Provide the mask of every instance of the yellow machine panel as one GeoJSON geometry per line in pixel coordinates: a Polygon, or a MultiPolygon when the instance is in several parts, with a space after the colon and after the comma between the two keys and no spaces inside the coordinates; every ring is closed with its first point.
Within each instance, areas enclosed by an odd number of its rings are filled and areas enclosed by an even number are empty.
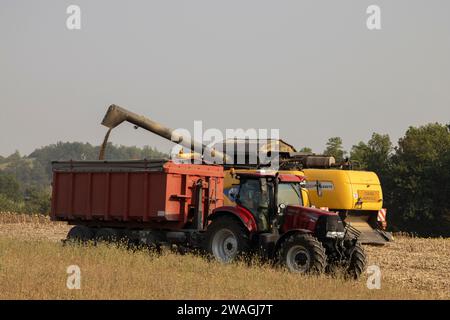
{"type": "Polygon", "coordinates": [[[331,209],[342,210],[360,210],[377,211],[382,208],[383,202],[382,189],[378,177],[374,172],[349,170],[327,169],[304,169],[303,172],[306,177],[307,183],[307,187],[311,204],[317,207],[327,207],[331,209]]]}

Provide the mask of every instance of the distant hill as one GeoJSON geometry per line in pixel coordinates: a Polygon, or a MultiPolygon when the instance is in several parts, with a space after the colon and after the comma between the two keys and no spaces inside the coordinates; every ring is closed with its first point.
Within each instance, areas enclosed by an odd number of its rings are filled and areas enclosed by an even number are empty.
{"type": "MultiPolygon", "coordinates": [[[[22,188],[27,186],[44,187],[49,186],[51,178],[51,161],[68,160],[97,160],[100,147],[92,145],[88,143],[74,142],[58,142],[58,143],[42,147],[35,150],[27,156],[22,156],[17,152],[7,157],[0,158],[0,170],[5,173],[9,173],[15,176],[22,188]]],[[[152,159],[168,157],[168,155],[158,151],[157,149],[147,146],[141,148],[134,146],[117,146],[109,143],[106,149],[105,159],[110,160],[152,159]]]]}

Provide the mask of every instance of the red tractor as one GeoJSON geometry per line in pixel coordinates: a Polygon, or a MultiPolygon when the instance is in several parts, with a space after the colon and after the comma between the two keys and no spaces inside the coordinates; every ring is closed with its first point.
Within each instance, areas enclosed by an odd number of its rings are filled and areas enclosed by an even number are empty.
{"type": "Polygon", "coordinates": [[[364,270],[366,262],[365,254],[357,239],[360,233],[349,225],[344,225],[338,214],[309,207],[303,206],[302,189],[305,178],[293,175],[262,171],[241,173],[236,176],[239,182],[231,196],[235,198],[237,206],[225,206],[215,209],[209,217],[210,223],[206,229],[204,240],[204,248],[219,261],[228,262],[233,260],[240,255],[255,252],[271,260],[279,262],[291,271],[301,273],[319,273],[337,266],[345,268],[347,274],[354,278],[358,278],[364,270]]]}

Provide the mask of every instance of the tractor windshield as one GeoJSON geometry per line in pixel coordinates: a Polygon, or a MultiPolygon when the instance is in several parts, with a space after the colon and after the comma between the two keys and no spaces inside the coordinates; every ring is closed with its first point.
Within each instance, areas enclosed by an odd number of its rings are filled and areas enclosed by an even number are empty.
{"type": "Polygon", "coordinates": [[[301,192],[301,188],[299,183],[279,183],[278,188],[277,204],[294,205],[303,205],[302,197],[301,192]]]}

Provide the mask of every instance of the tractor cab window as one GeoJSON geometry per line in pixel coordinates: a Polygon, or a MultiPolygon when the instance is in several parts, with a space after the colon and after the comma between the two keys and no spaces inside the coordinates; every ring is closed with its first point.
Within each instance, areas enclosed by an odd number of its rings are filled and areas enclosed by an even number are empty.
{"type": "Polygon", "coordinates": [[[301,188],[299,183],[279,183],[278,188],[278,193],[277,202],[278,204],[293,205],[303,205],[303,203],[301,193],[301,188]]]}
{"type": "Polygon", "coordinates": [[[270,204],[271,188],[267,185],[267,181],[264,179],[245,179],[247,180],[242,180],[239,189],[239,193],[236,199],[236,203],[250,211],[254,216],[258,224],[259,230],[265,230],[268,228],[268,224],[270,204]]]}
{"type": "Polygon", "coordinates": [[[239,204],[244,207],[253,212],[257,211],[259,207],[264,206],[268,206],[267,199],[263,199],[265,198],[262,193],[261,186],[259,179],[249,179],[242,182],[239,189],[239,193],[237,199],[239,204]]]}

